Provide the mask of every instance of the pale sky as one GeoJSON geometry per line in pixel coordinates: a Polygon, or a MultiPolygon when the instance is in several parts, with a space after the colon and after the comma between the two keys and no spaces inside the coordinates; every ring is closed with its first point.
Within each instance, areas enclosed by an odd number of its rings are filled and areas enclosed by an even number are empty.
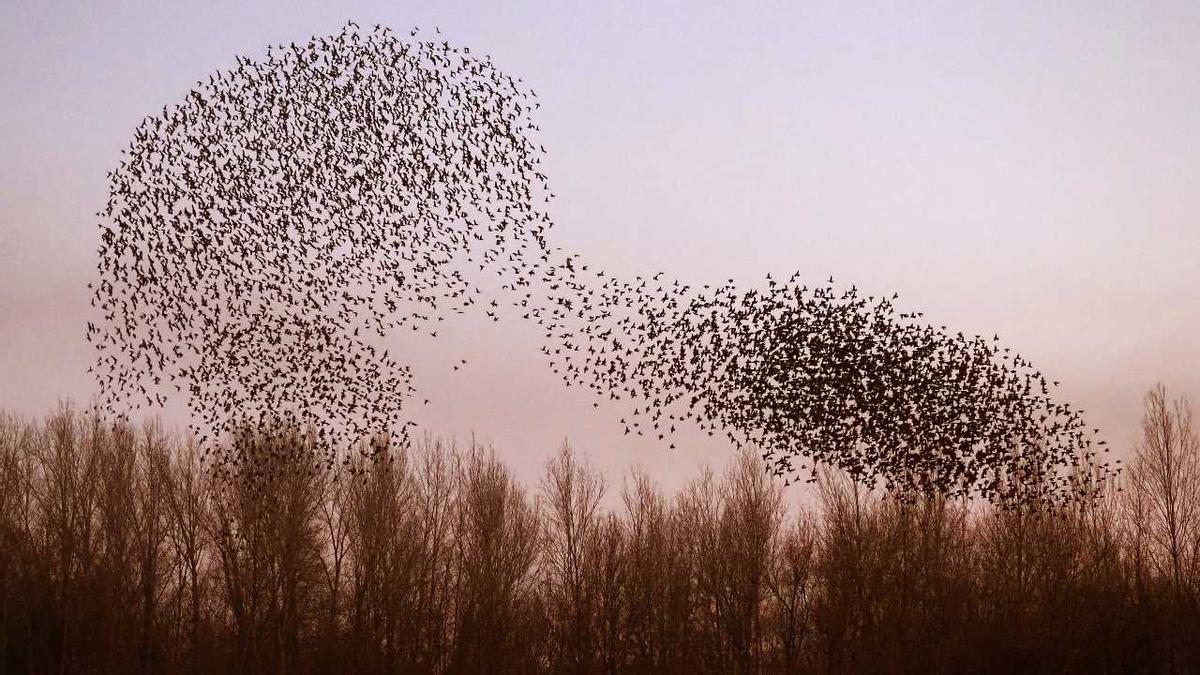
{"type": "MultiPolygon", "coordinates": [[[[756,285],[767,272],[852,283],[869,293],[901,292],[900,305],[968,333],[994,333],[1034,362],[1119,450],[1135,439],[1143,392],[1159,380],[1175,395],[1200,393],[1200,2],[920,3],[901,9],[842,3],[640,2],[585,3],[227,2],[0,1],[0,408],[28,416],[46,414],[61,398],[87,403],[96,390],[85,372],[93,357],[83,335],[106,179],[140,119],[178,101],[200,77],[234,64],[234,55],[263,56],[267,45],[338,32],[345,22],[440,29],[447,39],[483,54],[536,89],[551,188],[557,194],[551,243],[576,251],[596,266],[627,275],[660,271],[694,284],[728,279],[756,285]]],[[[614,479],[638,462],[670,490],[696,475],[701,462],[722,466],[733,451],[724,444],[685,436],[680,451],[621,434],[617,413],[562,385],[542,360],[532,326],[464,322],[438,341],[412,347],[420,388],[434,402],[416,417],[432,433],[487,440],[529,485],[564,436],[614,479]],[[465,375],[444,367],[450,354],[468,357],[465,375]]]]}

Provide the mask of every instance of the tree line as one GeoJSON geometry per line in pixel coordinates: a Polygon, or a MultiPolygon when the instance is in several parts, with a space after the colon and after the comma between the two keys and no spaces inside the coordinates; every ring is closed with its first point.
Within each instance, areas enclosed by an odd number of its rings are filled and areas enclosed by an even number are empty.
{"type": "Polygon", "coordinates": [[[302,434],[251,430],[230,441],[232,453],[203,460],[196,446],[152,426],[113,426],[65,407],[37,422],[0,415],[0,674],[57,672],[184,673],[463,673],[1200,672],[1200,446],[1186,400],[1171,401],[1160,386],[1147,394],[1142,438],[1130,455],[1125,472],[1096,499],[1067,507],[978,504],[931,495],[899,500],[828,470],[819,475],[815,507],[791,510],[754,450],[741,450],[721,474],[706,470],[678,493],[668,496],[638,468],[613,484],[566,445],[546,463],[539,485],[525,487],[487,448],[428,440],[340,463],[324,461],[302,434]]]}

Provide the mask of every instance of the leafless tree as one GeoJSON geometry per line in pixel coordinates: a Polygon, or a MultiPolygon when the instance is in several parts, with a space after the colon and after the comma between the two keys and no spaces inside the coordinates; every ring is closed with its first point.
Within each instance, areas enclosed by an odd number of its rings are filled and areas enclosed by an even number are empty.
{"type": "Polygon", "coordinates": [[[553,637],[552,661],[555,670],[577,673],[591,672],[597,668],[598,651],[595,616],[600,607],[601,575],[602,520],[599,508],[607,486],[599,474],[578,459],[569,445],[564,443],[557,454],[547,463],[542,483],[544,530],[542,558],[546,600],[553,637]]]}
{"type": "Polygon", "coordinates": [[[1170,578],[1173,590],[1178,597],[1194,589],[1200,550],[1200,441],[1192,424],[1192,412],[1185,398],[1169,403],[1165,387],[1159,385],[1147,394],[1142,425],[1142,437],[1129,473],[1135,500],[1131,505],[1136,517],[1144,517],[1150,562],[1170,578]]]}
{"type": "MultiPolygon", "coordinates": [[[[744,449],[721,474],[705,470],[679,493],[668,497],[639,469],[623,478],[618,509],[606,509],[604,478],[564,445],[549,461],[533,499],[491,451],[473,444],[464,451],[431,438],[401,447],[382,437],[339,463],[320,461],[308,434],[298,429],[247,429],[206,459],[190,440],[169,437],[156,426],[114,425],[64,407],[40,422],[0,416],[0,674],[36,672],[289,673],[617,673],[992,672],[1196,672],[1200,667],[1200,573],[1197,444],[1188,407],[1158,388],[1147,397],[1145,432],[1120,483],[1097,485],[1100,498],[1073,505],[977,505],[935,494],[894,495],[830,470],[821,473],[814,507],[786,511],[779,488],[752,451],[744,449]]],[[[1082,462],[1073,480],[1094,482],[1100,474],[1082,462]]]]}

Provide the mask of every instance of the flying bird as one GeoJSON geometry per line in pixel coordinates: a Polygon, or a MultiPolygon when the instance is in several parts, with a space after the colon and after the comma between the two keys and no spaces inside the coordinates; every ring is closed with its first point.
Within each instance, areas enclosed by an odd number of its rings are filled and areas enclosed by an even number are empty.
{"type": "Polygon", "coordinates": [[[496,323],[510,305],[545,336],[540,350],[566,385],[587,388],[598,400],[634,407],[621,421],[625,435],[652,429],[666,445],[680,423],[763,450],[772,473],[792,482],[818,464],[832,465],[901,494],[974,494],[1000,501],[1031,494],[1050,499],[1075,497],[1081,489],[1069,467],[1091,454],[1091,436],[1079,412],[1052,398],[1039,373],[991,340],[921,323],[921,312],[898,311],[896,294],[863,295],[857,287],[770,277],[764,287],[696,286],[662,276],[620,278],[552,245],[543,147],[536,140],[536,94],[492,63],[444,40],[402,39],[381,25],[366,33],[351,22],[338,34],[270,48],[263,58],[244,58],[196,83],[178,102],[143,120],[110,177],[92,302],[103,317],[87,327],[105,412],[118,416],[184,391],[200,438],[218,440],[259,424],[312,430],[314,445],[333,458],[365,438],[408,439],[407,403],[417,395],[410,367],[371,342],[402,329],[427,329],[451,315],[480,312],[496,323]]]}

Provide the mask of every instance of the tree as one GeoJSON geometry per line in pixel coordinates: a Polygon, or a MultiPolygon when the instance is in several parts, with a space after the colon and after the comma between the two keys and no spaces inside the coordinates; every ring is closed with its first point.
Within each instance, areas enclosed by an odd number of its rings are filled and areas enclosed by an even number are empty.
{"type": "Polygon", "coordinates": [[[542,482],[542,494],[546,501],[543,547],[544,571],[552,628],[556,638],[555,660],[565,672],[586,672],[592,669],[596,653],[594,617],[599,600],[601,574],[599,569],[602,521],[599,508],[606,486],[601,476],[585,463],[579,461],[570,446],[564,442],[557,455],[548,460],[542,482]]]}
{"type": "Polygon", "coordinates": [[[1200,545],[1200,443],[1192,424],[1192,412],[1185,398],[1180,398],[1169,404],[1165,387],[1159,385],[1146,394],[1141,440],[1138,445],[1130,473],[1133,494],[1145,502],[1135,505],[1145,510],[1150,561],[1170,580],[1172,589],[1177,598],[1193,588],[1200,545]]]}

